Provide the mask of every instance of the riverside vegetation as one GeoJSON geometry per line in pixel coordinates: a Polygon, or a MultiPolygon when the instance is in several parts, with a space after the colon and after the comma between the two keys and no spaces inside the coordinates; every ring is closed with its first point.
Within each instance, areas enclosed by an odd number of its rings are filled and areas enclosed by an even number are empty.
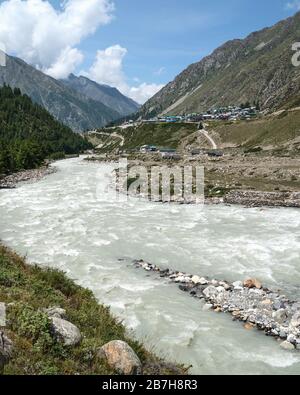
{"type": "Polygon", "coordinates": [[[0,244],[0,301],[6,305],[6,327],[0,330],[0,368],[8,375],[14,374],[52,375],[63,374],[98,375],[119,373],[130,374],[183,374],[187,371],[181,366],[177,366],[164,361],[145,349],[143,345],[128,336],[122,323],[111,315],[109,308],[99,304],[91,292],[77,285],[63,273],[56,270],[27,265],[24,259],[20,257],[4,246],[0,244]]]}

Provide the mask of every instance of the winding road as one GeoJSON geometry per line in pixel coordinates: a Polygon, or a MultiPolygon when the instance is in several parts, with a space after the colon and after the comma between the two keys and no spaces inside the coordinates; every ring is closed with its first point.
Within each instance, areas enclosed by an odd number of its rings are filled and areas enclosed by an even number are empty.
{"type": "Polygon", "coordinates": [[[207,131],[203,130],[199,130],[199,133],[206,137],[207,139],[208,140],[209,140],[214,150],[217,150],[218,149],[217,145],[213,139],[212,138],[207,131]]]}
{"type": "Polygon", "coordinates": [[[91,131],[87,133],[89,134],[93,134],[106,136],[111,137],[117,138],[121,140],[120,146],[123,147],[125,143],[125,139],[124,136],[122,136],[114,132],[114,133],[101,132],[91,131]]]}
{"type": "MultiPolygon", "coordinates": [[[[216,150],[218,149],[216,142],[215,142],[211,136],[210,136],[208,131],[204,129],[201,129],[200,128],[201,123],[199,123],[198,131],[200,135],[201,133],[211,144],[213,149],[216,150]]],[[[203,126],[205,128],[206,125],[204,123],[203,126]]]]}

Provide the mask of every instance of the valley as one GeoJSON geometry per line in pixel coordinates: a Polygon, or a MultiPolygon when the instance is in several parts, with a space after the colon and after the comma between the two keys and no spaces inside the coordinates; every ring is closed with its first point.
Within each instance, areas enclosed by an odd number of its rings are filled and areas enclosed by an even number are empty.
{"type": "MultiPolygon", "coordinates": [[[[300,67],[293,62],[295,47],[300,37],[300,12],[281,20],[271,18],[273,25],[262,29],[254,14],[257,31],[236,29],[243,38],[226,41],[234,32],[223,34],[231,22],[219,26],[224,44],[212,40],[212,34],[203,34],[202,27],[191,36],[195,23],[188,27],[189,40],[179,46],[181,30],[159,31],[159,41],[154,48],[135,33],[127,42],[127,31],[133,21],[126,18],[126,29],[121,22],[122,34],[93,38],[98,26],[107,25],[114,19],[115,6],[107,0],[81,2],[80,10],[69,0],[54,9],[49,1],[40,3],[56,22],[47,24],[46,36],[70,30],[70,35],[57,37],[57,45],[45,46],[36,53],[34,48],[44,25],[30,35],[30,18],[24,18],[24,37],[29,33],[24,60],[18,57],[21,48],[5,55],[0,44],[0,375],[168,375],[207,374],[296,375],[300,368],[300,274],[299,267],[300,231],[300,67]],[[92,7],[102,5],[101,19],[92,7]],[[101,50],[102,41],[111,43],[110,47],[101,50]],[[85,48],[80,41],[89,36],[88,44],[85,48]],[[77,34],[71,45],[65,45],[70,37],[77,34]],[[214,42],[214,52],[205,44],[214,42]],[[197,47],[197,57],[188,42],[197,47]],[[129,47],[120,46],[123,39],[129,47]]],[[[28,16],[40,1],[7,1],[0,8],[31,4],[28,16]]],[[[9,24],[2,24],[0,34],[10,43],[9,24]]],[[[168,30],[173,10],[169,8],[162,24],[168,30]]],[[[117,381],[108,380],[106,386],[118,389],[117,381]]],[[[189,15],[180,13],[180,28],[189,15]]],[[[151,21],[151,40],[155,36],[151,21]]]]}
{"type": "Polygon", "coordinates": [[[164,164],[172,167],[172,162],[177,165],[205,166],[205,184],[207,197],[224,198],[227,192],[236,191],[276,192],[280,193],[295,192],[300,191],[300,113],[299,108],[285,110],[250,121],[204,121],[205,129],[199,129],[199,123],[176,123],[172,124],[159,122],[148,124],[140,123],[124,128],[108,128],[97,133],[89,132],[89,140],[96,146],[95,155],[89,160],[108,161],[117,161],[119,157],[128,158],[130,165],[137,164],[149,167],[164,164]],[[161,155],[159,151],[166,148],[173,149],[179,154],[177,160],[166,161],[161,155]],[[145,144],[156,148],[156,152],[142,153],[141,149],[145,144]]]}

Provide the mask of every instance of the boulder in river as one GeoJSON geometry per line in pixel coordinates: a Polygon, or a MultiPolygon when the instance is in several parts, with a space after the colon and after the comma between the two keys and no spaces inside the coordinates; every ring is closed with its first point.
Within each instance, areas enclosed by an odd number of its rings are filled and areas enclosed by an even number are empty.
{"type": "Polygon", "coordinates": [[[295,313],[292,318],[290,322],[290,325],[291,327],[297,329],[295,328],[300,328],[300,311],[299,311],[295,313]]]}
{"type": "Polygon", "coordinates": [[[232,286],[233,286],[235,290],[242,290],[243,288],[243,283],[241,281],[237,281],[233,283],[232,286]]]}
{"type": "Polygon", "coordinates": [[[64,343],[64,345],[69,346],[74,346],[78,345],[81,341],[82,337],[80,332],[78,328],[73,324],[63,319],[55,317],[51,318],[52,323],[52,327],[54,334],[57,338],[60,341],[64,343]]]}
{"type": "Polygon", "coordinates": [[[142,366],[141,362],[136,354],[132,348],[124,341],[116,340],[117,341],[112,341],[102,346],[98,352],[98,356],[101,358],[105,358],[109,366],[115,371],[119,374],[124,375],[138,375],[142,374],[142,366]]]}
{"type": "Polygon", "coordinates": [[[212,304],[208,304],[208,303],[204,305],[202,310],[206,312],[212,310],[214,306],[212,304]]]}
{"type": "Polygon", "coordinates": [[[285,341],[279,346],[285,350],[290,351],[295,350],[295,346],[291,343],[287,341],[285,341]]]}
{"type": "Polygon", "coordinates": [[[284,309],[280,309],[276,311],[272,314],[273,319],[277,322],[281,324],[285,322],[287,318],[287,311],[284,309]]]}
{"type": "Polygon", "coordinates": [[[192,282],[196,285],[201,284],[199,285],[204,285],[208,284],[208,281],[204,278],[200,278],[200,277],[196,275],[192,277],[192,282]]]}
{"type": "Polygon", "coordinates": [[[244,284],[244,287],[248,288],[252,289],[250,288],[254,288],[261,289],[262,288],[262,284],[256,279],[248,279],[246,281],[245,279],[243,286],[244,284]]]}

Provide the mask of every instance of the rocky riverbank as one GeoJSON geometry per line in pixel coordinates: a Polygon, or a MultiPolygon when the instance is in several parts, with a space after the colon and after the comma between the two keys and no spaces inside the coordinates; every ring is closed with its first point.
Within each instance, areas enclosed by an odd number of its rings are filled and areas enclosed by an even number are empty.
{"type": "Polygon", "coordinates": [[[266,288],[256,279],[248,279],[243,282],[239,281],[232,283],[184,273],[169,269],[163,270],[153,264],[148,263],[142,260],[132,261],[136,268],[141,268],[146,271],[155,273],[162,278],[178,285],[181,290],[188,293],[192,297],[200,299],[204,301],[203,309],[218,312],[230,313],[234,320],[243,322],[246,329],[251,329],[256,328],[262,331],[268,336],[273,337],[279,341],[282,348],[288,350],[300,350],[300,302],[292,301],[284,295],[266,288]]]}
{"type": "Polygon", "coordinates": [[[20,257],[7,248],[0,244],[0,372],[9,375],[105,375],[118,374],[133,375],[137,374],[152,375],[179,375],[186,374],[187,370],[183,366],[168,362],[146,349],[143,344],[137,341],[127,333],[123,324],[111,314],[110,309],[102,305],[97,301],[92,292],[77,285],[62,272],[52,269],[29,265],[20,257]]]}
{"type": "Polygon", "coordinates": [[[11,174],[2,178],[0,178],[0,189],[11,189],[16,188],[17,184],[23,182],[36,182],[40,180],[46,176],[52,174],[56,172],[56,168],[49,166],[43,166],[37,169],[27,170],[26,170],[11,174]]]}
{"type": "Polygon", "coordinates": [[[224,202],[230,204],[236,204],[243,205],[247,207],[261,207],[265,206],[272,207],[293,207],[300,208],[300,192],[270,192],[248,191],[232,191],[226,194],[224,198],[224,202]]]}
{"type": "MultiPolygon", "coordinates": [[[[276,191],[270,192],[259,190],[237,189],[236,185],[228,184],[225,188],[218,186],[214,186],[210,185],[210,189],[205,187],[205,204],[222,204],[241,205],[247,207],[289,207],[300,208],[300,192],[294,191],[289,191],[285,192],[281,191],[276,191]]],[[[159,203],[192,204],[197,203],[195,198],[187,199],[182,196],[177,196],[173,194],[170,198],[164,199],[160,196],[154,199],[153,201],[159,203]]],[[[151,194],[151,189],[149,189],[148,195],[133,191],[129,192],[128,190],[132,182],[136,181],[136,179],[129,179],[126,185],[126,182],[118,186],[119,192],[124,193],[136,198],[148,199],[151,194]]],[[[93,162],[104,163],[118,163],[119,157],[103,156],[101,157],[89,157],[84,160],[93,162]]],[[[129,167],[135,165],[157,166],[159,163],[146,163],[139,161],[129,161],[129,167]]],[[[116,175],[112,174],[112,178],[116,175]]]]}

